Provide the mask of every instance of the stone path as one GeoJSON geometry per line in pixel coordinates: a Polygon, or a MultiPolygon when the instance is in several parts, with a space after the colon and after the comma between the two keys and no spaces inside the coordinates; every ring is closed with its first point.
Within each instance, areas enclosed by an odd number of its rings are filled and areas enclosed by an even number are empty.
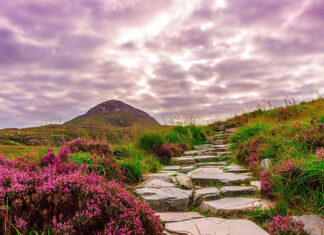
{"type": "Polygon", "coordinates": [[[233,220],[221,218],[225,215],[228,216],[234,215],[239,216],[242,211],[249,211],[261,208],[268,208],[272,206],[271,202],[265,199],[259,198],[256,195],[259,190],[260,183],[256,181],[251,182],[252,177],[248,170],[241,166],[228,162],[232,152],[228,151],[227,138],[236,129],[229,129],[226,131],[218,133],[205,144],[196,146],[196,150],[184,152],[184,155],[173,159],[173,165],[164,167],[159,173],[147,175],[144,182],[136,188],[136,193],[155,210],[157,211],[161,218],[165,223],[165,230],[164,234],[173,235],[177,234],[206,235],[239,235],[243,234],[256,235],[269,234],[250,220],[238,219],[233,220]],[[199,211],[206,211],[211,217],[206,217],[196,212],[188,212],[189,208],[194,206],[199,211]]]}

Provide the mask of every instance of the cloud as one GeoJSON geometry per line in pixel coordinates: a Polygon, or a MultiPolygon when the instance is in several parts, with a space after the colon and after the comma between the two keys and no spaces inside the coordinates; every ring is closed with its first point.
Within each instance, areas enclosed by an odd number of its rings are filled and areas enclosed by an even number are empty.
{"type": "Polygon", "coordinates": [[[301,99],[315,94],[316,90],[324,87],[324,41],[324,5],[322,0],[307,1],[247,0],[195,0],[136,0],[132,1],[114,0],[69,0],[19,1],[3,0],[0,9],[0,108],[0,128],[38,125],[43,121],[68,120],[84,112],[100,102],[111,99],[119,99],[144,110],[158,118],[170,116],[182,112],[194,114],[204,120],[213,120],[225,118],[238,112],[246,105],[251,105],[263,99],[279,100],[288,95],[301,99]]]}

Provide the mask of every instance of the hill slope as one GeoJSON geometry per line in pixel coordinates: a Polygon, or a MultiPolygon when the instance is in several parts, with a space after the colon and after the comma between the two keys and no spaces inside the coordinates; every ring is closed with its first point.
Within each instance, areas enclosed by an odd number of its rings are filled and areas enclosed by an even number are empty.
{"type": "Polygon", "coordinates": [[[66,141],[68,141],[78,137],[83,137],[95,140],[105,140],[111,143],[115,143],[133,140],[137,135],[155,128],[162,128],[162,126],[153,118],[145,112],[120,101],[110,100],[97,105],[84,114],[77,117],[63,124],[49,125],[37,127],[19,129],[13,128],[0,130],[0,145],[5,146],[14,145],[12,146],[30,145],[34,146],[45,145],[60,145],[66,141]]]}
{"type": "Polygon", "coordinates": [[[158,122],[144,111],[138,109],[131,106],[120,101],[114,100],[110,100],[99,104],[89,110],[83,115],[81,115],[65,123],[66,124],[72,124],[84,126],[100,126],[109,125],[123,127],[130,127],[137,124],[141,125],[158,124],[158,122]]]}

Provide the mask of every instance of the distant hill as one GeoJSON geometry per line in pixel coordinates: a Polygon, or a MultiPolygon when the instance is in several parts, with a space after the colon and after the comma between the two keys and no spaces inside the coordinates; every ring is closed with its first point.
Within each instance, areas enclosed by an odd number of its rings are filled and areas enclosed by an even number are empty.
{"type": "Polygon", "coordinates": [[[101,103],[97,105],[89,110],[84,114],[77,117],[65,123],[66,124],[84,126],[102,126],[109,125],[121,127],[130,127],[137,124],[142,125],[155,124],[159,124],[155,119],[145,112],[139,109],[133,107],[121,101],[115,100],[110,100],[101,103]]]}
{"type": "Polygon", "coordinates": [[[150,130],[157,128],[164,128],[155,119],[145,112],[129,105],[121,101],[114,100],[110,100],[99,104],[90,109],[84,114],[77,117],[63,124],[48,125],[44,126],[18,129],[19,128],[13,128],[0,130],[0,145],[16,147],[27,145],[37,146],[42,145],[61,145],[66,141],[68,141],[78,137],[83,137],[95,140],[105,140],[112,143],[128,142],[134,140],[136,136],[150,130]]]}

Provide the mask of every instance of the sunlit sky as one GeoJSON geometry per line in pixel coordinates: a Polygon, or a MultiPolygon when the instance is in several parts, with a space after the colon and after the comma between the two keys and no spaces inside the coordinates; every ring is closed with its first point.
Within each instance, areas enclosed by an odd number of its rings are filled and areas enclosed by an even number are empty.
{"type": "Polygon", "coordinates": [[[292,96],[298,100],[309,99],[315,95],[317,90],[324,93],[324,0],[200,0],[45,0],[0,0],[0,128],[33,126],[48,122],[66,121],[85,112],[94,105],[110,99],[120,100],[148,112],[160,121],[165,120],[178,113],[193,114],[196,118],[207,121],[220,120],[240,112],[245,106],[256,104],[259,100],[269,99],[277,102],[287,96],[292,96]]]}

